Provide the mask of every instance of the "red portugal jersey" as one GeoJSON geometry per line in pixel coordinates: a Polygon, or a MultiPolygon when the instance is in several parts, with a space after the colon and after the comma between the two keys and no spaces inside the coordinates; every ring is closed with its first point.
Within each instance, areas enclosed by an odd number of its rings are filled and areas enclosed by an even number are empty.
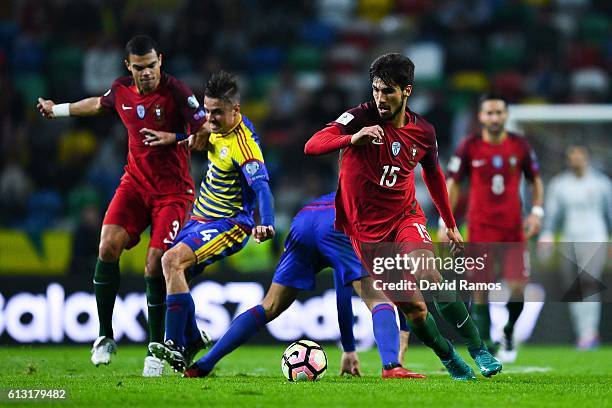
{"type": "Polygon", "coordinates": [[[190,155],[186,146],[176,144],[157,147],[146,146],[143,141],[145,137],[139,132],[143,128],[185,134],[196,132],[206,121],[204,112],[193,93],[188,87],[174,77],[162,73],[159,86],[154,92],[140,96],[131,76],[121,77],[114,81],[110,90],[101,97],[101,103],[104,108],[117,111],[128,132],[128,152],[127,163],[122,180],[127,179],[152,195],[188,194],[193,196],[193,183],[190,173],[190,155]]]}
{"type": "Polygon", "coordinates": [[[407,216],[425,217],[415,197],[414,170],[418,163],[426,167],[437,166],[437,147],[434,127],[418,115],[411,112],[407,113],[407,123],[404,127],[397,129],[390,124],[382,121],[373,102],[368,102],[346,112],[328,126],[337,126],[343,134],[354,134],[364,127],[378,125],[384,129],[384,139],[382,144],[371,143],[363,146],[349,146],[342,150],[340,160],[340,171],[338,191],[336,197],[336,228],[361,241],[376,242],[383,241],[407,216]]]}
{"type": "Polygon", "coordinates": [[[464,139],[450,160],[447,169],[448,176],[453,178],[457,182],[461,182],[463,178],[469,175],[470,190],[469,194],[468,223],[474,223],[505,228],[515,227],[522,223],[520,192],[520,184],[523,173],[528,180],[533,180],[538,174],[538,164],[536,156],[525,138],[508,132],[506,139],[501,144],[492,144],[484,141],[480,134],[471,135],[464,139]]]}

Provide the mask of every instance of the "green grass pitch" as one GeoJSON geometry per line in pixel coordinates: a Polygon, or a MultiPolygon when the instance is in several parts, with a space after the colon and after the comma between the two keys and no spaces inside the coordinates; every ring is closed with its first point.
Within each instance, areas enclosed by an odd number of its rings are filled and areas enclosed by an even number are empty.
{"type": "MultiPolygon", "coordinates": [[[[425,347],[412,347],[408,352],[408,367],[428,375],[426,380],[381,380],[378,355],[375,350],[360,353],[363,378],[338,377],[340,351],[333,345],[324,346],[329,358],[328,371],[323,379],[314,383],[290,383],[281,375],[280,358],[285,345],[242,347],[220,362],[212,377],[204,379],[184,379],[169,370],[163,378],[144,378],[140,377],[145,347],[141,346],[120,346],[111,365],[96,368],[89,362],[89,347],[30,347],[4,346],[0,348],[0,406],[33,405],[85,406],[126,407],[138,406],[263,407],[418,407],[422,406],[461,407],[555,407],[564,406],[576,408],[612,406],[612,346],[591,352],[577,352],[569,347],[523,347],[515,364],[505,365],[503,373],[489,380],[479,375],[478,381],[467,383],[452,382],[435,356],[425,347]],[[66,389],[66,399],[49,402],[6,399],[8,389],[66,389]]],[[[460,352],[471,362],[464,349],[460,352]]]]}

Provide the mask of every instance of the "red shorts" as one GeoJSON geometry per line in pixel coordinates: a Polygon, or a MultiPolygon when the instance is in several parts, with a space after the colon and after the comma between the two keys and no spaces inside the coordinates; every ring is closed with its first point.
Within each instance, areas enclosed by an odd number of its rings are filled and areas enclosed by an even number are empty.
{"type": "Polygon", "coordinates": [[[189,195],[182,195],[156,196],[148,194],[135,186],[128,181],[122,180],[113,197],[104,217],[103,225],[117,225],[123,227],[131,237],[126,249],[129,249],[137,245],[144,230],[151,225],[151,238],[149,246],[166,251],[188,218],[193,198],[189,195]]]}
{"type": "Polygon", "coordinates": [[[496,267],[500,269],[501,276],[508,281],[528,281],[530,270],[529,254],[521,225],[514,228],[501,228],[480,224],[470,223],[468,227],[468,251],[471,256],[481,256],[487,253],[487,259],[484,269],[478,271],[474,270],[470,271],[470,277],[475,282],[496,282],[495,275],[496,267]]]}
{"type": "MultiPolygon", "coordinates": [[[[427,220],[423,217],[409,217],[401,222],[399,226],[388,234],[383,242],[367,242],[351,237],[351,242],[356,254],[364,267],[374,279],[379,279],[386,283],[396,283],[403,280],[414,282],[414,272],[407,269],[384,266],[380,260],[394,258],[398,255],[409,254],[416,250],[423,250],[433,251],[432,241],[425,227],[427,220]]],[[[418,291],[405,289],[395,290],[382,290],[388,299],[396,303],[416,301],[422,301],[418,291]]]]}

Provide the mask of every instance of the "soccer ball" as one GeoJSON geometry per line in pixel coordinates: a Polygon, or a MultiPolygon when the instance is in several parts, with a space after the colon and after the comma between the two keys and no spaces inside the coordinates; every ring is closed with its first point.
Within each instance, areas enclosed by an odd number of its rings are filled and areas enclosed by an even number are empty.
{"type": "Polygon", "coordinates": [[[315,381],[323,377],[327,368],[327,357],[324,351],[320,345],[313,341],[307,340],[299,340],[289,345],[284,352],[281,361],[281,368],[284,375],[289,381],[315,381]]]}

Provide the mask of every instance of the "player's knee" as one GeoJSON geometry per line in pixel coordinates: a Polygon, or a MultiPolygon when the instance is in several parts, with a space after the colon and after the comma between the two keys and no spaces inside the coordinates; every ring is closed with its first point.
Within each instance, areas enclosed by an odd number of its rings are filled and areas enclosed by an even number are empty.
{"type": "Polygon", "coordinates": [[[421,325],[425,323],[428,313],[426,304],[423,302],[410,302],[408,303],[403,303],[398,306],[405,315],[409,322],[416,325],[421,325]]]}
{"type": "Polygon", "coordinates": [[[418,280],[424,280],[433,283],[441,283],[442,281],[442,277],[440,273],[435,269],[421,269],[416,272],[416,276],[418,280]]]}
{"type": "Polygon", "coordinates": [[[101,239],[99,246],[99,251],[98,255],[99,259],[105,262],[117,262],[121,254],[122,247],[119,241],[108,239],[101,239]]]}
{"type": "Polygon", "coordinates": [[[163,255],[161,259],[161,263],[163,274],[167,279],[172,276],[180,272],[180,266],[181,262],[180,255],[176,251],[170,250],[163,255]]]}

